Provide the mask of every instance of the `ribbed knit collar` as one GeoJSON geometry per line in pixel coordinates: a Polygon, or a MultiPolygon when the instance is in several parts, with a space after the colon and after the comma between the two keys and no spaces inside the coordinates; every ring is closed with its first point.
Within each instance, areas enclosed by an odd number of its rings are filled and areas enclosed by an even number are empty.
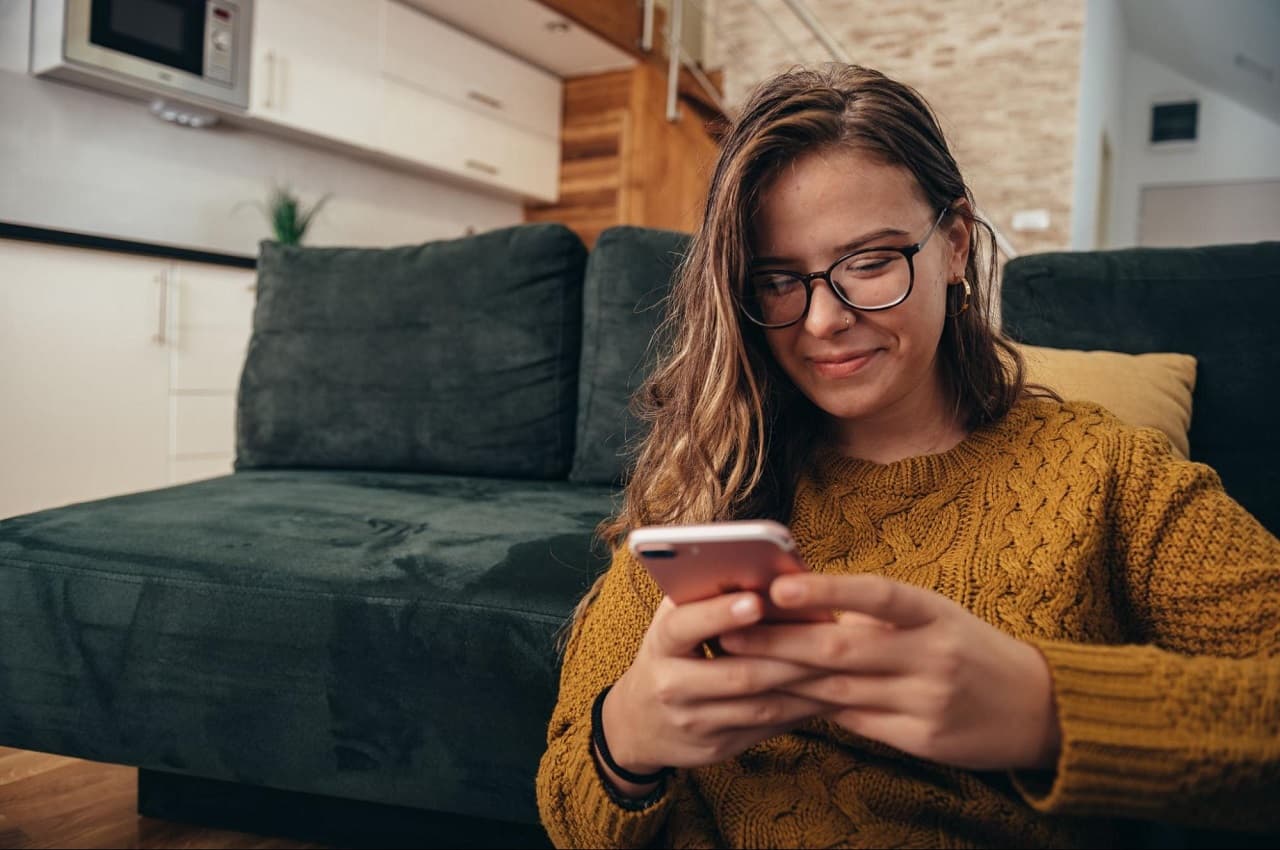
{"type": "Polygon", "coordinates": [[[912,457],[886,464],[845,456],[831,443],[820,443],[814,450],[811,467],[819,482],[855,486],[860,492],[913,497],[934,491],[950,482],[971,479],[1001,448],[1009,445],[1014,436],[1024,430],[1033,414],[1034,400],[1023,398],[1003,418],[976,429],[955,446],[941,453],[912,457]]]}

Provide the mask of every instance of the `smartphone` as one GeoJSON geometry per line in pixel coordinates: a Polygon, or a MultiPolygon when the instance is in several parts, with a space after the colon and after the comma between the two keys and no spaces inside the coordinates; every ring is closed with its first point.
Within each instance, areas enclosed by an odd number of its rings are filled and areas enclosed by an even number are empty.
{"type": "Polygon", "coordinates": [[[830,621],[835,618],[830,610],[779,609],[769,600],[768,587],[780,575],[806,572],[808,568],[799,555],[788,529],[780,523],[769,520],[749,520],[678,526],[650,526],[634,529],[627,537],[628,549],[648,571],[666,595],[678,604],[701,600],[725,593],[747,590],[759,593],[765,603],[764,619],[768,621],[830,621]]]}

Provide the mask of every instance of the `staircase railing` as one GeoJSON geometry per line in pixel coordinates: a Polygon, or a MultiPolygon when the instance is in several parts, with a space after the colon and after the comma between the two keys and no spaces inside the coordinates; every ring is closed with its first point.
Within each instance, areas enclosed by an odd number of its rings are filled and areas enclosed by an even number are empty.
{"type": "MultiPolygon", "coordinates": [[[[732,117],[737,109],[726,102],[719,89],[712,83],[699,63],[693,60],[685,49],[682,40],[685,1],[692,2],[695,10],[705,21],[707,17],[706,8],[696,0],[668,0],[669,9],[666,20],[666,43],[668,47],[667,98],[667,119],[673,122],[680,120],[679,95],[679,78],[682,67],[689,72],[712,104],[725,116],[732,117]]],[[[780,0],[808,30],[834,61],[849,63],[854,61],[842,45],[812,12],[802,0],[780,0]]],[[[761,4],[760,0],[749,0],[757,12],[770,26],[797,63],[812,61],[785,32],[774,18],[761,4]]],[[[654,49],[656,0],[644,0],[641,49],[650,54],[654,49]]],[[[1004,233],[979,209],[975,213],[988,222],[995,239],[997,250],[1007,259],[1018,257],[1018,251],[1004,233]]]]}

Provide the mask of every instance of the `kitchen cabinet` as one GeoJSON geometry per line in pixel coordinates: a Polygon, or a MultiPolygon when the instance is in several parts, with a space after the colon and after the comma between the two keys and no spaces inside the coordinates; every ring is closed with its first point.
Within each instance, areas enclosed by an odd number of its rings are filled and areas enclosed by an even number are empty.
{"type": "Polygon", "coordinates": [[[392,0],[383,0],[382,70],[384,74],[476,112],[534,133],[554,139],[558,136],[560,123],[561,83],[558,78],[431,17],[392,0]]]}
{"type": "Polygon", "coordinates": [[[0,517],[145,490],[230,472],[234,451],[234,392],[247,347],[253,304],[254,271],[0,239],[0,517]]]}
{"type": "Polygon", "coordinates": [[[561,83],[560,79],[402,3],[382,0],[259,0],[255,9],[250,118],[256,126],[408,166],[531,200],[554,201],[559,186],[561,83]]]}
{"type": "Polygon", "coordinates": [[[380,21],[383,8],[381,0],[343,0],[339,2],[317,2],[313,0],[261,0],[255,5],[250,115],[263,121],[320,138],[376,150],[381,87],[378,43],[382,32],[380,21]]]}
{"type": "Polygon", "coordinates": [[[384,147],[390,153],[403,158],[432,165],[436,169],[470,180],[481,182],[528,198],[553,199],[557,196],[560,145],[557,139],[529,132],[476,112],[393,79],[387,79],[384,88],[384,111],[381,128],[384,147]]]}

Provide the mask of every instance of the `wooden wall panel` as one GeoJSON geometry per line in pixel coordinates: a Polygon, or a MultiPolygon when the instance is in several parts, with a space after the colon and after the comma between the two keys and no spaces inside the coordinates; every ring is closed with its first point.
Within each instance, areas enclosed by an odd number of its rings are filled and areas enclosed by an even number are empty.
{"type": "Polygon", "coordinates": [[[682,101],[680,122],[667,122],[665,73],[651,63],[641,63],[631,69],[565,80],[560,197],[556,204],[527,204],[526,221],[560,221],[576,231],[590,248],[601,231],[618,223],[691,231],[698,222],[716,149],[700,109],[682,101]]]}

